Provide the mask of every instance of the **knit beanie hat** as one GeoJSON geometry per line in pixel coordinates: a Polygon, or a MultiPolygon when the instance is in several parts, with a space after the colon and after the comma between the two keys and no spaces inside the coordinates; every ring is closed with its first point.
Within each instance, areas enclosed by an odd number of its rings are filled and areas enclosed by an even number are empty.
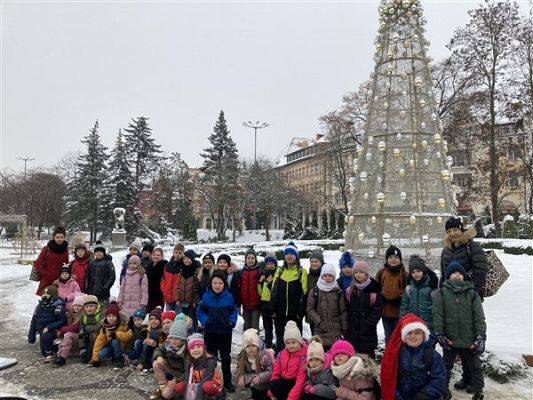
{"type": "Polygon", "coordinates": [[[310,259],[316,259],[320,261],[321,265],[324,265],[324,259],[322,251],[318,250],[313,250],[310,255],[310,259]]]}
{"type": "Polygon", "coordinates": [[[319,359],[323,362],[325,361],[325,356],[324,349],[322,343],[318,340],[314,339],[309,343],[307,351],[307,361],[314,358],[319,359]]]}
{"type": "Polygon", "coordinates": [[[184,252],[184,257],[190,258],[194,265],[194,263],[196,258],[196,254],[194,250],[188,250],[184,252]]]}
{"type": "Polygon", "coordinates": [[[105,314],[106,316],[111,314],[116,316],[118,319],[120,316],[120,309],[117,303],[113,301],[109,303],[105,310],[105,314]]]}
{"type": "Polygon", "coordinates": [[[85,295],[81,294],[75,297],[72,304],[74,306],[78,305],[83,307],[83,306],[85,302],[85,295]]]}
{"type": "Polygon", "coordinates": [[[146,243],[142,248],[142,252],[147,251],[151,253],[152,253],[154,249],[154,245],[153,245],[150,243],[146,243]]]}
{"type": "Polygon", "coordinates": [[[139,309],[136,309],[133,315],[133,318],[140,318],[144,320],[145,316],[145,313],[141,310],[143,309],[137,308],[139,309]]]}
{"type": "Polygon", "coordinates": [[[417,255],[412,255],[409,260],[409,271],[410,273],[414,270],[416,269],[421,271],[425,274],[427,274],[427,267],[425,261],[417,255]]]}
{"type": "Polygon", "coordinates": [[[189,325],[189,318],[182,313],[179,313],[175,318],[168,335],[169,338],[175,338],[184,340],[187,339],[187,334],[189,325]]]}
{"type": "Polygon", "coordinates": [[[211,276],[210,281],[209,288],[212,288],[211,284],[214,278],[218,278],[222,280],[224,283],[224,287],[227,288],[227,276],[225,272],[220,270],[215,270],[211,276]]]}
{"type": "Polygon", "coordinates": [[[137,250],[139,252],[141,252],[141,248],[140,244],[136,242],[132,242],[128,248],[129,249],[133,248],[137,250]]]}
{"type": "Polygon", "coordinates": [[[370,276],[370,268],[367,262],[363,261],[357,261],[354,266],[354,272],[363,272],[368,276],[370,276]]]}
{"type": "Polygon", "coordinates": [[[457,228],[461,230],[462,231],[464,231],[464,226],[462,221],[461,218],[452,216],[446,221],[445,225],[445,229],[446,231],[449,229],[453,228],[457,228]]]}
{"type": "Polygon", "coordinates": [[[199,333],[193,333],[193,334],[187,337],[187,346],[188,350],[189,350],[194,347],[199,345],[201,346],[205,346],[204,339],[203,335],[199,333]]]}
{"type": "Polygon", "coordinates": [[[297,341],[301,344],[302,342],[302,336],[300,331],[295,321],[289,320],[287,322],[285,327],[283,339],[285,343],[288,340],[293,339],[297,341]]]}
{"type": "Polygon", "coordinates": [[[84,243],[80,243],[75,246],[74,250],[75,254],[78,250],[83,249],[87,254],[87,247],[84,243]]]}
{"type": "Polygon", "coordinates": [[[170,320],[174,321],[176,315],[175,311],[170,310],[162,312],[161,317],[161,321],[170,320]]]}
{"type": "Polygon", "coordinates": [[[163,312],[161,307],[159,306],[158,306],[151,311],[150,311],[149,315],[150,317],[153,316],[157,317],[161,322],[162,320],[162,312],[163,312]]]}
{"type": "Polygon", "coordinates": [[[277,260],[277,259],[275,254],[271,252],[272,253],[267,253],[264,259],[264,262],[265,264],[269,262],[274,264],[276,267],[278,263],[277,260]]]}
{"type": "Polygon", "coordinates": [[[292,241],[288,243],[288,244],[284,249],[284,255],[291,254],[293,254],[297,259],[299,255],[298,253],[298,250],[295,244],[292,241]]]}
{"type": "Polygon", "coordinates": [[[424,341],[426,342],[430,339],[430,334],[429,330],[427,326],[424,322],[411,322],[409,323],[408,323],[402,328],[401,333],[401,339],[404,344],[406,342],[406,338],[409,333],[417,329],[423,330],[425,337],[424,341]]]}
{"type": "Polygon", "coordinates": [[[106,250],[105,246],[101,243],[98,243],[94,246],[93,251],[93,252],[97,252],[98,251],[103,253],[106,254],[106,250]]]}
{"type": "Polygon", "coordinates": [[[341,354],[345,354],[351,357],[355,354],[355,350],[352,344],[349,342],[345,340],[337,340],[332,346],[330,350],[329,349],[329,354],[332,360],[336,355],[341,354]]]}
{"type": "Polygon", "coordinates": [[[225,254],[221,254],[217,259],[217,265],[221,260],[225,260],[229,266],[231,263],[231,257],[229,255],[225,254]]]}
{"type": "Polygon", "coordinates": [[[402,262],[402,256],[401,252],[399,248],[393,245],[392,245],[387,249],[385,257],[386,261],[391,255],[396,255],[402,262]]]}
{"type": "Polygon", "coordinates": [[[128,264],[136,264],[138,267],[140,264],[140,257],[136,255],[133,255],[129,257],[128,264]]]}
{"type": "Polygon", "coordinates": [[[243,343],[242,345],[243,349],[248,346],[250,345],[254,345],[261,349],[261,340],[259,337],[258,332],[255,328],[251,328],[244,331],[243,336],[243,343]]]}
{"type": "Polygon", "coordinates": [[[445,278],[446,280],[450,279],[451,274],[455,273],[453,272],[458,272],[462,273],[463,276],[466,277],[466,272],[464,267],[456,260],[453,260],[447,267],[445,273],[445,278]]]}
{"type": "Polygon", "coordinates": [[[245,258],[250,254],[252,254],[255,258],[257,261],[257,255],[256,251],[252,248],[251,248],[247,249],[247,250],[245,254],[245,258]]]}
{"type": "Polygon", "coordinates": [[[206,254],[202,257],[202,260],[204,260],[208,259],[212,261],[214,263],[215,263],[215,259],[213,255],[210,252],[206,254]]]}
{"type": "Polygon", "coordinates": [[[393,331],[385,349],[381,364],[381,377],[380,381],[382,386],[382,399],[394,399],[398,373],[398,361],[402,343],[402,331],[406,325],[413,323],[423,323],[423,320],[414,314],[410,313],[401,318],[396,327],[393,331]]]}
{"type": "Polygon", "coordinates": [[[335,277],[336,275],[336,269],[334,265],[329,263],[325,264],[324,264],[321,269],[320,275],[322,278],[322,276],[327,274],[332,275],[335,277]]]}
{"type": "Polygon", "coordinates": [[[93,295],[89,295],[87,294],[83,296],[83,304],[84,306],[92,304],[97,305],[98,305],[98,300],[97,296],[93,295]]]}
{"type": "Polygon", "coordinates": [[[354,260],[350,252],[348,251],[344,251],[346,252],[343,252],[340,259],[339,260],[339,266],[341,269],[345,267],[353,268],[354,264],[354,260]]]}
{"type": "Polygon", "coordinates": [[[44,288],[43,295],[46,294],[53,298],[59,297],[58,296],[58,287],[54,285],[50,285],[44,288]]]}

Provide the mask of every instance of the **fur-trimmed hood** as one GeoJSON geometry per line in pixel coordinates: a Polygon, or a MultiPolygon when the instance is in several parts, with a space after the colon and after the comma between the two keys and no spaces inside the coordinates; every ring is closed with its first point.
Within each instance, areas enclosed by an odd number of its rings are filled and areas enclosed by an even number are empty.
{"type": "MultiPolygon", "coordinates": [[[[462,235],[458,241],[456,245],[456,247],[464,246],[465,245],[476,236],[476,231],[472,226],[464,231],[462,235]]],[[[444,245],[449,248],[452,248],[452,243],[447,234],[446,235],[443,240],[444,245]]]]}

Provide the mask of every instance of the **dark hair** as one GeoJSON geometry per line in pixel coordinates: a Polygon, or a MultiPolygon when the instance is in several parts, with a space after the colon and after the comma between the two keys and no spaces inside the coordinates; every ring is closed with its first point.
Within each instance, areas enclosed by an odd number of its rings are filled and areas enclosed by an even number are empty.
{"type": "Polygon", "coordinates": [[[58,226],[54,228],[53,232],[52,237],[54,237],[58,234],[63,234],[61,235],[65,236],[66,232],[65,228],[62,226],[58,226]]]}

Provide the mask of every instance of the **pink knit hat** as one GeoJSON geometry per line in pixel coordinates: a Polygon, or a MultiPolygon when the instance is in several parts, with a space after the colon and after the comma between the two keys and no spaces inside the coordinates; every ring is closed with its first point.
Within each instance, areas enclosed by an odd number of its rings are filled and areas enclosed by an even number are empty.
{"type": "Polygon", "coordinates": [[[80,294],[75,297],[73,301],[73,306],[78,305],[83,307],[85,298],[85,296],[84,294],[80,294]]]}
{"type": "Polygon", "coordinates": [[[370,276],[370,268],[368,264],[364,261],[357,261],[354,266],[353,270],[354,272],[358,271],[363,272],[368,276],[370,276]]]}
{"type": "Polygon", "coordinates": [[[329,352],[330,356],[332,360],[336,355],[341,354],[346,354],[350,357],[354,356],[355,352],[353,345],[349,342],[344,340],[337,340],[332,346],[329,352]]]}

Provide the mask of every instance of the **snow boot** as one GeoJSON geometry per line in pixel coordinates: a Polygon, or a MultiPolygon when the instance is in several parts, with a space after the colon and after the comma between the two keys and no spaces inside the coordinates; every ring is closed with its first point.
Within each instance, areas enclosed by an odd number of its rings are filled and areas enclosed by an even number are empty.
{"type": "Polygon", "coordinates": [[[466,390],[469,385],[470,387],[470,383],[464,380],[464,378],[463,378],[454,384],[454,388],[457,390],[466,390]]]}
{"type": "Polygon", "coordinates": [[[165,385],[159,385],[150,395],[149,399],[152,400],[157,400],[162,398],[162,394],[163,390],[165,387],[165,385]]]}
{"type": "Polygon", "coordinates": [[[114,371],[118,371],[124,368],[124,358],[122,357],[120,357],[115,360],[113,360],[113,369],[114,371]]]}
{"type": "Polygon", "coordinates": [[[60,367],[65,365],[66,363],[66,359],[62,357],[58,356],[58,358],[57,356],[53,362],[53,366],[60,367]]]}
{"type": "Polygon", "coordinates": [[[474,394],[475,392],[472,385],[469,384],[466,388],[466,393],[470,394],[474,394]]]}
{"type": "Polygon", "coordinates": [[[481,392],[475,392],[472,397],[472,400],[483,400],[484,398],[484,394],[481,392]]]}
{"type": "Polygon", "coordinates": [[[224,385],[224,389],[229,393],[234,393],[235,391],[235,386],[230,382],[228,382],[228,383],[224,385]]]}

